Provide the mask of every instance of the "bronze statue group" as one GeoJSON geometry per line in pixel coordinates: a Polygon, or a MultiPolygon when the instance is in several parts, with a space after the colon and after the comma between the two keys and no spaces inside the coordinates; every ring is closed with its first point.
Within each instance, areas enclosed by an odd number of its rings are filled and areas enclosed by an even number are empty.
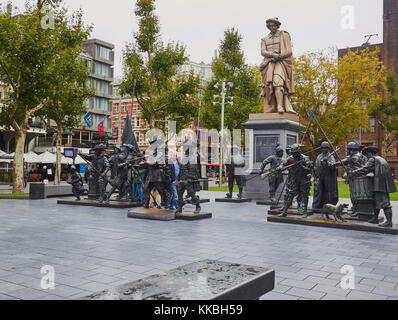
{"type": "MultiPolygon", "coordinates": [[[[173,205],[171,199],[173,195],[173,189],[177,187],[178,201],[176,213],[181,213],[185,203],[195,204],[195,214],[201,211],[200,199],[196,192],[201,191],[200,182],[200,164],[194,142],[188,139],[182,144],[181,157],[174,155],[170,158],[167,145],[160,139],[155,137],[149,141],[150,146],[147,155],[142,154],[136,145],[126,144],[113,147],[113,151],[109,155],[105,152],[107,148],[104,144],[97,144],[88,155],[80,154],[91,167],[87,179],[89,189],[88,193],[89,199],[94,199],[100,204],[109,204],[113,194],[117,192],[115,200],[122,201],[129,201],[142,204],[143,208],[149,208],[152,200],[153,207],[160,209],[172,209],[173,205]],[[142,201],[133,192],[134,181],[142,181],[143,186],[142,201]],[[156,196],[156,191],[160,196],[160,204],[156,196]],[[179,171],[176,175],[176,165],[179,171]],[[188,196],[183,198],[186,191],[188,196]]],[[[84,191],[82,178],[73,167],[69,182],[72,186],[73,193],[79,201],[84,191]]]]}
{"type": "Polygon", "coordinates": [[[314,195],[312,209],[316,211],[329,210],[339,202],[338,194],[337,171],[337,166],[344,166],[347,170],[347,178],[345,182],[349,184],[353,211],[352,216],[355,216],[358,209],[358,205],[364,194],[370,196],[374,211],[372,219],[367,222],[374,224],[379,224],[379,213],[383,209],[385,217],[385,222],[381,223],[380,227],[392,228],[392,211],[389,194],[397,192],[390,167],[386,160],[376,154],[380,151],[376,147],[370,146],[361,149],[360,143],[352,140],[347,146],[347,158],[340,161],[336,153],[328,142],[322,142],[321,151],[314,164],[303,154],[301,145],[297,144],[292,145],[287,151],[287,159],[283,160],[284,149],[277,147],[274,154],[263,161],[261,172],[269,165],[269,193],[271,201],[278,204],[275,195],[279,187],[283,182],[283,171],[288,171],[288,175],[284,186],[285,194],[281,217],[286,217],[295,197],[297,197],[298,210],[303,214],[303,219],[308,217],[308,207],[312,176],[314,174],[314,195]]]}

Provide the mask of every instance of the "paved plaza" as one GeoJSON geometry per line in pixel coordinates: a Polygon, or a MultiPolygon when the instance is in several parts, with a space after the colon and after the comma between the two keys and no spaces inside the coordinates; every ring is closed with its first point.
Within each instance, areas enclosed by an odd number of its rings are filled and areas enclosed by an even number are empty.
{"type": "MultiPolygon", "coordinates": [[[[267,223],[266,218],[267,206],[258,206],[254,203],[233,204],[212,202],[202,205],[203,211],[210,211],[214,214],[212,219],[191,222],[178,220],[169,222],[127,219],[127,209],[113,209],[57,205],[57,199],[31,201],[1,199],[0,205],[0,299],[75,299],[100,290],[123,284],[202,259],[213,259],[272,268],[276,271],[276,288],[261,299],[272,299],[398,299],[398,237],[391,235],[283,224],[267,223]],[[355,273],[355,290],[343,290],[340,285],[343,275],[340,268],[345,265],[353,265],[355,273]],[[56,289],[41,289],[40,283],[43,276],[40,269],[46,265],[52,266],[55,271],[56,289]]],[[[200,196],[209,198],[224,197],[225,193],[207,192],[202,191],[200,196]]],[[[394,207],[395,219],[398,215],[398,208],[394,207]]]]}

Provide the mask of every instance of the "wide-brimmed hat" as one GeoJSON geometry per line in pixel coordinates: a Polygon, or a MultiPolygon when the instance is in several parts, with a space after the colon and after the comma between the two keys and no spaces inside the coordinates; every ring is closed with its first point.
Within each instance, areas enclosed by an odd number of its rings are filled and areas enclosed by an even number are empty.
{"type": "Polygon", "coordinates": [[[368,146],[363,149],[363,153],[371,152],[376,154],[377,153],[379,152],[379,148],[378,148],[374,146],[368,146]]]}
{"type": "Polygon", "coordinates": [[[266,20],[266,22],[267,26],[270,22],[272,22],[278,25],[278,27],[281,26],[282,23],[281,23],[277,17],[273,18],[270,18],[266,20]]]}

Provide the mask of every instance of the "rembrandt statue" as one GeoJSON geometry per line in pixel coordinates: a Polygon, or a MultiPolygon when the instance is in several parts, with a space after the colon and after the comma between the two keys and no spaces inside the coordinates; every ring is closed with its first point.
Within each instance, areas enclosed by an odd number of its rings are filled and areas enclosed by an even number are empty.
{"type": "Polygon", "coordinates": [[[289,33],[285,31],[279,30],[281,23],[277,18],[273,18],[266,21],[267,27],[271,32],[261,41],[261,53],[264,59],[260,66],[260,69],[264,83],[263,89],[261,95],[265,99],[264,108],[265,113],[296,113],[293,108],[291,102],[290,97],[294,92],[293,66],[292,59],[292,52],[291,39],[289,33]]]}

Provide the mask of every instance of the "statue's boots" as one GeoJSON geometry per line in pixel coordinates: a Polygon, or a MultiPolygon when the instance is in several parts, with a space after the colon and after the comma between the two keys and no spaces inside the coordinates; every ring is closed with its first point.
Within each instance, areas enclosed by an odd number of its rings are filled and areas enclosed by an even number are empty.
{"type": "Polygon", "coordinates": [[[392,210],[391,208],[387,208],[383,210],[386,217],[386,221],[378,226],[383,227],[389,228],[393,227],[392,220],[392,210]]]}
{"type": "Polygon", "coordinates": [[[197,204],[194,212],[195,214],[199,214],[201,210],[201,206],[198,204],[197,204]]]}
{"type": "Polygon", "coordinates": [[[368,221],[368,223],[373,224],[379,224],[379,217],[380,209],[375,209],[373,218],[372,219],[368,221]]]}
{"type": "Polygon", "coordinates": [[[239,190],[238,199],[242,199],[243,197],[243,188],[239,188],[239,190]]]}
{"type": "Polygon", "coordinates": [[[289,204],[285,204],[282,210],[282,213],[277,216],[279,217],[287,217],[287,212],[290,206],[289,204]]]}
{"type": "Polygon", "coordinates": [[[308,218],[307,206],[303,205],[302,206],[302,211],[303,213],[302,218],[306,219],[307,218],[308,218]]]}
{"type": "Polygon", "coordinates": [[[270,192],[270,202],[274,204],[276,204],[276,202],[277,202],[275,197],[275,193],[270,192]]]}

